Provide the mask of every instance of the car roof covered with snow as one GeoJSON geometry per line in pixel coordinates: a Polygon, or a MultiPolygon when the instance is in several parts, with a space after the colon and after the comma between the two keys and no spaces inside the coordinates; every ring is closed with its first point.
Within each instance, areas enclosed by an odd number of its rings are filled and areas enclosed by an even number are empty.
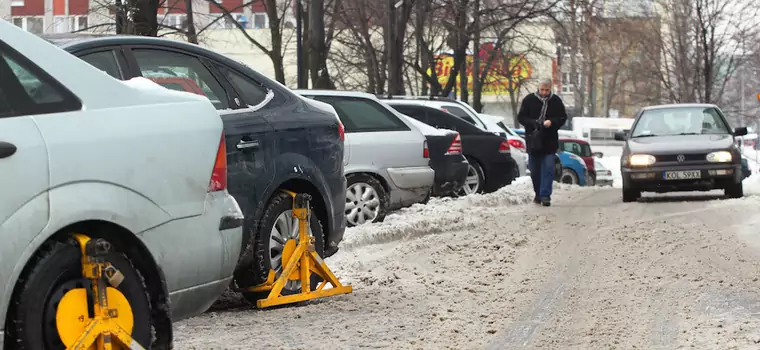
{"type": "Polygon", "coordinates": [[[357,91],[337,90],[310,89],[309,89],[293,89],[292,91],[300,95],[309,95],[332,96],[343,96],[361,98],[365,98],[375,100],[380,100],[374,95],[369,93],[357,91]]]}
{"type": "Polygon", "coordinates": [[[667,104],[647,106],[642,108],[642,112],[643,111],[658,109],[684,108],[689,108],[700,107],[707,108],[709,107],[718,108],[718,106],[714,104],[698,103],[676,103],[674,104],[667,104]]]}

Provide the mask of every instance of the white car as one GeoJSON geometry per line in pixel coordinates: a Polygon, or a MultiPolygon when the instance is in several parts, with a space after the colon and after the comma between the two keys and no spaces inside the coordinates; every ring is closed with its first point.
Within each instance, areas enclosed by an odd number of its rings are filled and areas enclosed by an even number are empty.
{"type": "Polygon", "coordinates": [[[510,148],[511,153],[517,164],[519,172],[519,176],[526,176],[530,174],[527,164],[528,162],[528,155],[526,149],[526,144],[524,138],[517,134],[503,123],[503,118],[501,117],[481,113],[479,115],[483,121],[494,125],[501,130],[506,133],[506,137],[511,147],[510,148]]]}
{"type": "Polygon", "coordinates": [[[595,158],[594,160],[595,164],[596,178],[595,186],[613,186],[613,176],[611,171],[605,167],[602,162],[595,158]]]}
{"type": "Polygon", "coordinates": [[[426,138],[405,116],[381,101],[374,95],[361,92],[330,90],[295,90],[299,95],[332,105],[345,128],[344,172],[347,180],[346,205],[346,223],[350,227],[381,221],[389,211],[423,202],[429,199],[434,182],[434,170],[430,168],[426,138]]]}
{"type": "Polygon", "coordinates": [[[81,313],[64,311],[56,317],[59,303],[68,293],[81,293],[87,281],[82,277],[81,254],[70,235],[77,233],[108,240],[114,250],[105,258],[126,277],[116,289],[129,303],[134,324],[131,336],[144,347],[165,348],[171,339],[171,322],[204,312],[230,284],[241,246],[243,214],[226,189],[227,164],[222,122],[214,106],[204,97],[164,89],[144,79],[124,83],[7,21],[0,21],[0,97],[0,183],[4,184],[0,204],[0,341],[30,349],[48,349],[59,341],[55,317],[74,323],[81,313]]]}

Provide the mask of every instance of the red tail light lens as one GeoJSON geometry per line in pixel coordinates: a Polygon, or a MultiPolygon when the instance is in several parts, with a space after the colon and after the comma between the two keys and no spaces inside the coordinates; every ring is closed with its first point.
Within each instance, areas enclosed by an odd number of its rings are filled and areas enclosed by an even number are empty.
{"type": "Polygon", "coordinates": [[[429,158],[429,151],[426,139],[423,143],[423,157],[425,158],[429,158]]]}
{"type": "Polygon", "coordinates": [[[510,153],[510,146],[507,140],[503,140],[505,141],[502,141],[499,148],[499,152],[502,153],[510,153]]]}
{"type": "Polygon", "coordinates": [[[462,145],[460,135],[461,134],[457,133],[446,153],[446,155],[459,154],[463,153],[462,152],[462,145]]]}
{"type": "Polygon", "coordinates": [[[208,192],[212,192],[221,191],[227,189],[227,172],[226,144],[226,140],[224,135],[222,135],[218,149],[214,166],[212,173],[210,182],[208,192]]]}
{"type": "Polygon", "coordinates": [[[343,124],[339,120],[338,127],[339,137],[341,141],[344,141],[345,139],[345,129],[343,124]]]}
{"type": "Polygon", "coordinates": [[[512,139],[508,140],[509,145],[512,147],[523,150],[525,149],[525,145],[524,145],[523,141],[515,139],[512,139]]]}

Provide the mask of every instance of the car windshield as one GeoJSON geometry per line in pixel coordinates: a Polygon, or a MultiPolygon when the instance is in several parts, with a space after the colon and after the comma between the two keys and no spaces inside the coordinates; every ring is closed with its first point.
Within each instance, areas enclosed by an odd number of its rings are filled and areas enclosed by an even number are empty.
{"type": "Polygon", "coordinates": [[[644,112],[636,123],[635,127],[631,134],[631,138],[653,136],[689,135],[702,134],[729,134],[730,132],[719,111],[713,107],[681,107],[677,108],[668,108],[648,110],[644,112]]]}

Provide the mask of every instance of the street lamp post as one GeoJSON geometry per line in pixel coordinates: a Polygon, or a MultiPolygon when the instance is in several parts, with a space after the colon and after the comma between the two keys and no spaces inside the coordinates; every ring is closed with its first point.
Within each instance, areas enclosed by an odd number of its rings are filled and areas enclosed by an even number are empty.
{"type": "Polygon", "coordinates": [[[306,87],[304,83],[303,70],[303,54],[302,23],[303,19],[302,18],[303,9],[302,8],[302,0],[293,0],[297,2],[296,3],[296,18],[297,60],[297,85],[298,89],[305,89],[306,87]]]}

